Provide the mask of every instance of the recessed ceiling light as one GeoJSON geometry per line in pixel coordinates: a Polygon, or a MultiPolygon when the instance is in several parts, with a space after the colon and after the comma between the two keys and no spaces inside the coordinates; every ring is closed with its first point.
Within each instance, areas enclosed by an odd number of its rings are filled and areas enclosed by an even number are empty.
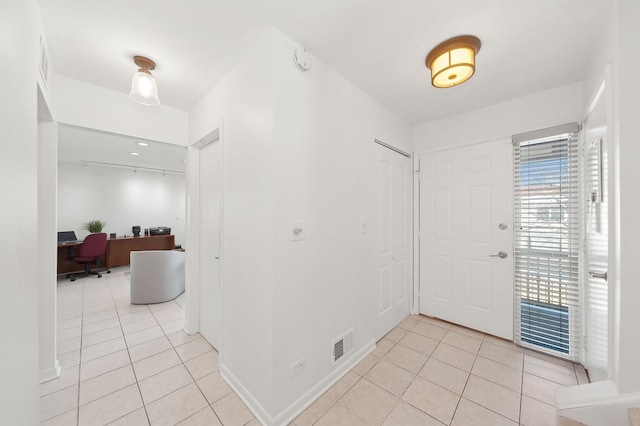
{"type": "Polygon", "coordinates": [[[140,154],[136,152],[129,152],[129,154],[135,156],[139,156],[140,154]]]}
{"type": "Polygon", "coordinates": [[[149,144],[145,142],[137,142],[137,145],[144,147],[147,147],[149,144]]]}

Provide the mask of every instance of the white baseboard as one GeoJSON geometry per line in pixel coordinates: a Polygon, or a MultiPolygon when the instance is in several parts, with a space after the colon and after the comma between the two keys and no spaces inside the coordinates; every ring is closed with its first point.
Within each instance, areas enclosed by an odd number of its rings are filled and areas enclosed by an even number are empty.
{"type": "Polygon", "coordinates": [[[627,412],[628,408],[635,407],[640,407],[640,393],[626,394],[618,394],[616,384],[612,381],[603,381],[561,389],[557,391],[558,414],[567,418],[593,426],[625,425],[629,423],[627,412]]]}
{"type": "Polygon", "coordinates": [[[273,425],[272,420],[269,414],[259,402],[245,387],[229,369],[220,361],[219,369],[222,377],[235,392],[245,404],[262,425],[273,425]]]}
{"type": "Polygon", "coordinates": [[[187,334],[190,335],[192,335],[198,332],[199,330],[195,328],[191,327],[191,325],[186,323],[188,322],[185,320],[182,330],[187,334]]]}
{"type": "Polygon", "coordinates": [[[58,378],[61,373],[61,367],[57,359],[56,359],[53,367],[40,371],[39,375],[40,383],[44,383],[58,378]]]}
{"type": "Polygon", "coordinates": [[[330,388],[365,357],[375,349],[376,345],[375,340],[372,340],[362,348],[353,354],[342,363],[330,372],[327,376],[305,393],[293,403],[274,417],[270,416],[264,408],[242,384],[226,367],[221,361],[220,365],[220,374],[246,405],[262,425],[269,426],[276,426],[287,425],[330,388]]]}

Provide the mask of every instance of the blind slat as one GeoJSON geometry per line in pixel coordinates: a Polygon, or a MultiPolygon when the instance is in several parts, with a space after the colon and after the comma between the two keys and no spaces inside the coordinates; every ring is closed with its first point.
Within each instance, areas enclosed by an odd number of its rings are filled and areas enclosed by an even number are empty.
{"type": "MultiPolygon", "coordinates": [[[[516,304],[515,308],[516,342],[520,344],[576,361],[579,351],[581,322],[579,305],[580,295],[578,284],[579,257],[579,190],[577,133],[549,135],[549,128],[539,132],[514,136],[514,214],[515,218],[514,253],[516,304]]],[[[572,128],[561,126],[555,129],[572,128]]]]}

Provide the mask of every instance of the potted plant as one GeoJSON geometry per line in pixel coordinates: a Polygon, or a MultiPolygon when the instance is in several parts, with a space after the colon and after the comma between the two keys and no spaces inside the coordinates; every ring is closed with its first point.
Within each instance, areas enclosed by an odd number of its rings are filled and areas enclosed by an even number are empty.
{"type": "Polygon", "coordinates": [[[102,232],[103,229],[106,223],[106,222],[99,220],[93,220],[84,224],[84,229],[88,230],[91,233],[98,233],[102,232]]]}

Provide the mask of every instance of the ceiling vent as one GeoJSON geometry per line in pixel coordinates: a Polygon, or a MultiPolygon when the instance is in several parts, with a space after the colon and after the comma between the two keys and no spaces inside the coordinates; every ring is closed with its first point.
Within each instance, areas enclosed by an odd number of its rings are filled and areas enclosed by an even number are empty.
{"type": "Polygon", "coordinates": [[[353,328],[343,334],[332,341],[332,366],[335,366],[344,356],[349,354],[353,349],[353,328]]]}

